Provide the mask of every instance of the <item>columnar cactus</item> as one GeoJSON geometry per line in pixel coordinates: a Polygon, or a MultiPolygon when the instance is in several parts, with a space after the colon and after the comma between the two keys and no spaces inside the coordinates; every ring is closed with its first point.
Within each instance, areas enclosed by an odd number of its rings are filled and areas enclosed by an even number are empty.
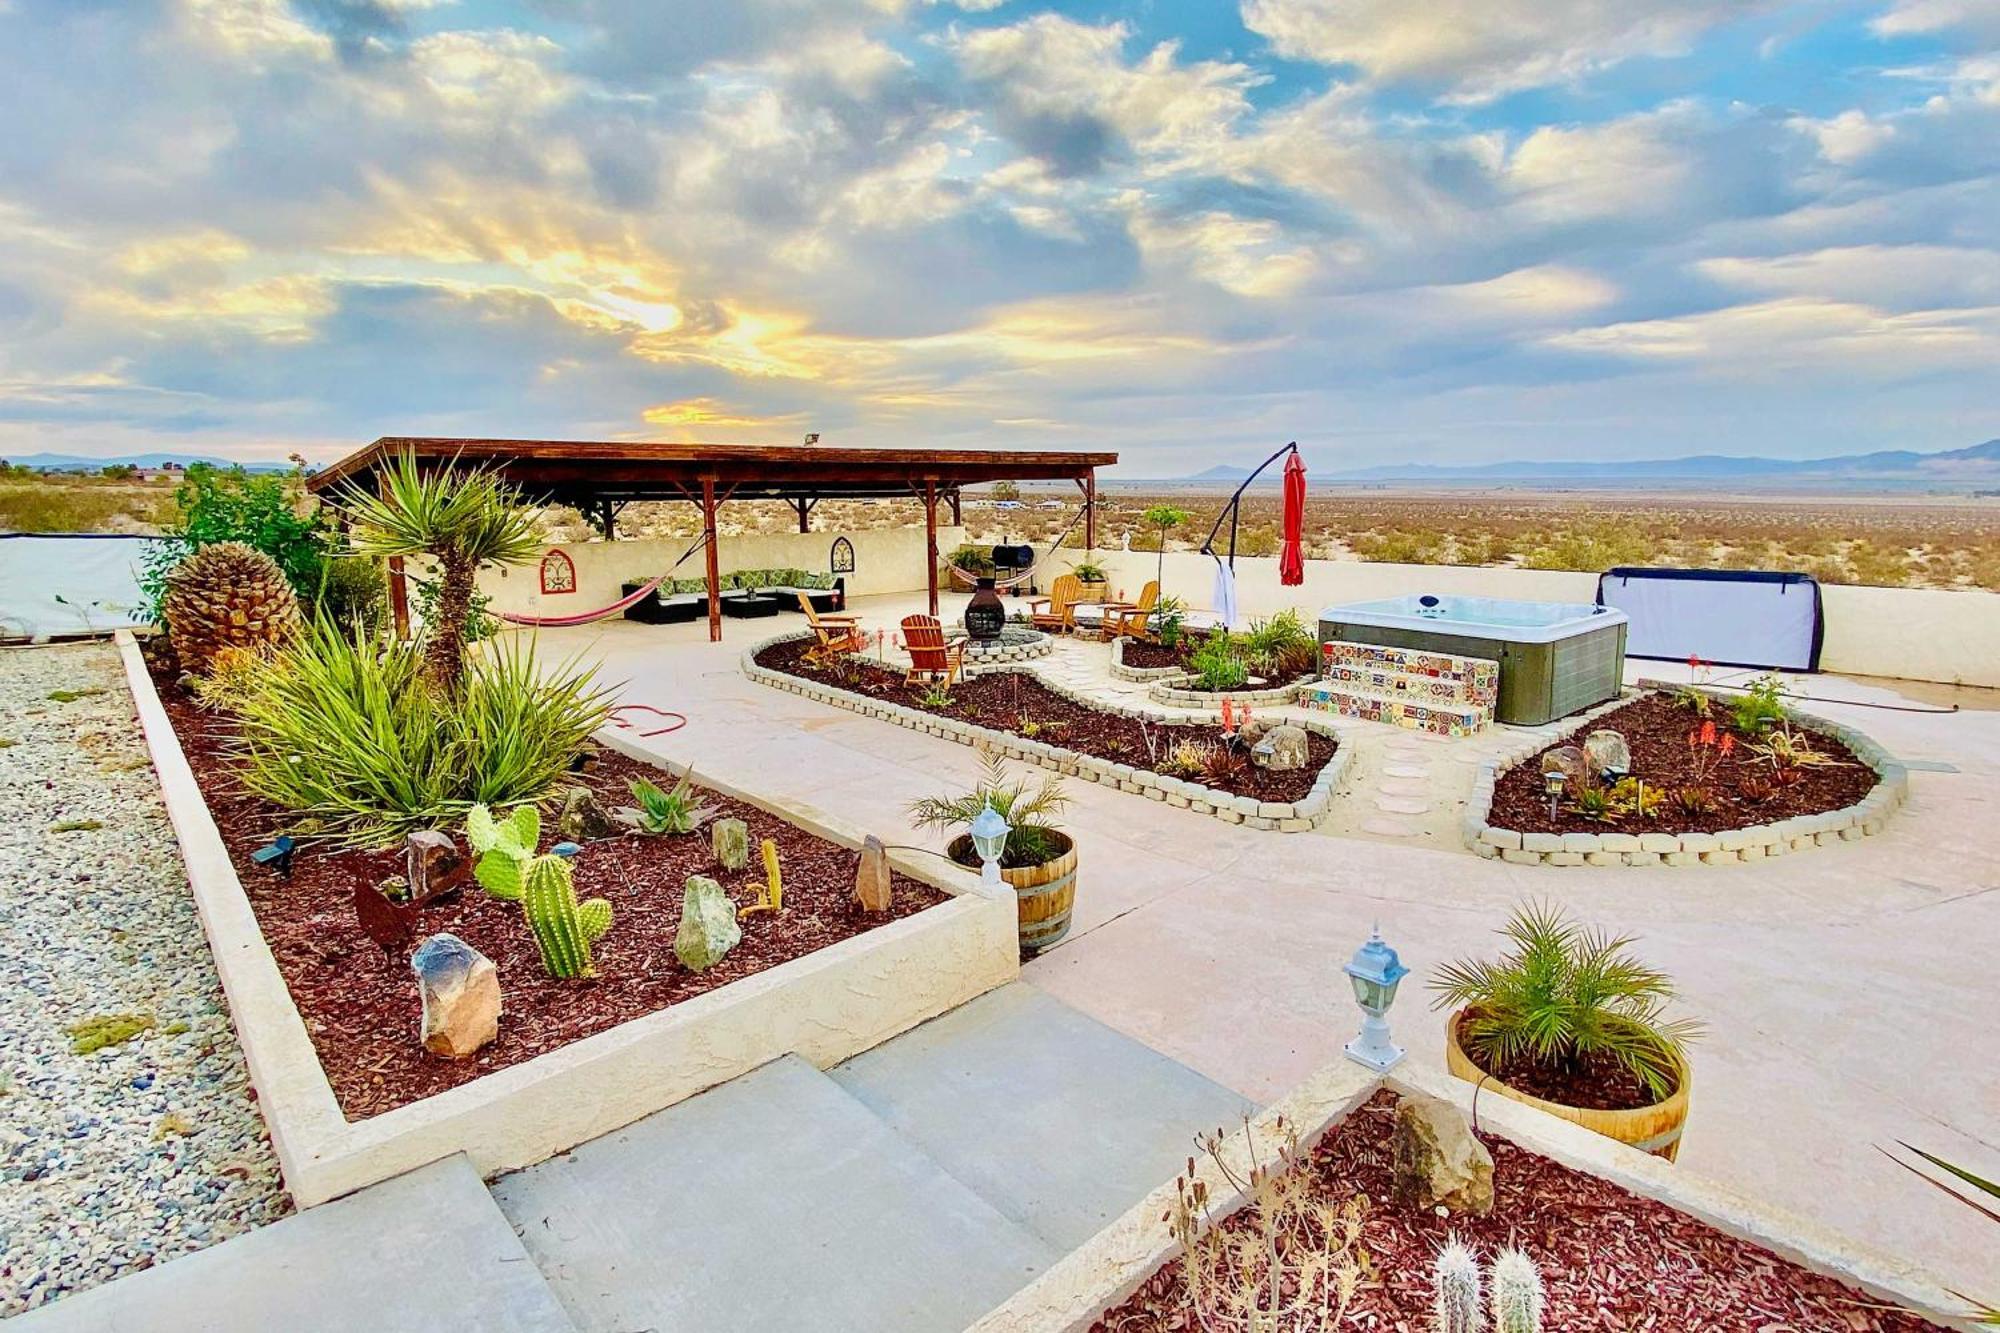
{"type": "Polygon", "coordinates": [[[766,838],[762,841],[761,852],[767,880],[765,896],[767,905],[772,912],[783,912],[783,882],[778,847],[773,839],[766,838]]]}
{"type": "Polygon", "coordinates": [[[1440,1250],[1435,1260],[1434,1281],[1433,1333],[1481,1333],[1484,1323],[1481,1307],[1481,1281],[1479,1265],[1475,1254],[1454,1235],[1440,1250]]]}
{"type": "Polygon", "coordinates": [[[613,910],[607,900],[598,898],[579,903],[574,892],[571,867],[566,858],[547,853],[527,863],[523,895],[524,912],[542,954],[545,968],[552,976],[566,980],[594,975],[590,944],[610,928],[613,910]]]}
{"type": "Polygon", "coordinates": [[[1494,1261],[1489,1274],[1492,1316],[1495,1333],[1541,1333],[1544,1313],[1544,1292],[1539,1272],[1533,1260],[1520,1249],[1511,1247],[1501,1251],[1494,1261]]]}

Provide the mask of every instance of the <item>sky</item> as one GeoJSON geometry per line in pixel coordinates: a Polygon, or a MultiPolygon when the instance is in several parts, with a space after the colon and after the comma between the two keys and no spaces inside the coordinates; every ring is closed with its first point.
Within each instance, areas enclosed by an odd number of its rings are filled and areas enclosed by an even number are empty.
{"type": "Polygon", "coordinates": [[[1294,438],[1319,467],[1736,453],[1805,457],[1882,448],[1950,449],[2000,435],[2000,0],[589,0],[0,0],[0,455],[168,452],[328,461],[385,434],[796,443],[809,430],[838,445],[1116,449],[1128,478],[1255,461],[1294,438]]]}

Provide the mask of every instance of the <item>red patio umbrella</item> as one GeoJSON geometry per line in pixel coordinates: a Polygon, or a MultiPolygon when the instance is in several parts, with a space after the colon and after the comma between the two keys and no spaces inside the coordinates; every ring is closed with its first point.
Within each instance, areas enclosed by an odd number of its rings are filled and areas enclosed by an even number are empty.
{"type": "Polygon", "coordinates": [[[1283,539],[1279,565],[1281,586],[1300,586],[1304,580],[1302,545],[1303,514],[1306,496],[1306,470],[1300,453],[1294,448],[1286,462],[1283,475],[1283,539]]]}

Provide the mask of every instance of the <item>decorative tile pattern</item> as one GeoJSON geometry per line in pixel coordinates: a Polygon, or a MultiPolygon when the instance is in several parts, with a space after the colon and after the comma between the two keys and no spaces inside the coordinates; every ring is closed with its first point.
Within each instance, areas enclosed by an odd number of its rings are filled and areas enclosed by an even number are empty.
{"type": "Polygon", "coordinates": [[[1321,646],[1325,668],[1321,683],[1301,690],[1299,704],[1362,720],[1381,722],[1452,737],[1475,735],[1490,721],[1498,692],[1499,668],[1497,662],[1412,649],[1336,641],[1321,646]]]}

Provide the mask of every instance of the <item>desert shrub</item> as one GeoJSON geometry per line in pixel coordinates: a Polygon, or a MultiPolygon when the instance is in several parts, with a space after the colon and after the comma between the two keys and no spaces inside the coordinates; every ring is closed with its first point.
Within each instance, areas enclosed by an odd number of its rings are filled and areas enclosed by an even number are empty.
{"type": "Polygon", "coordinates": [[[1278,555],[1282,545],[1282,538],[1278,532],[1268,527],[1258,526],[1241,531],[1237,538],[1237,552],[1247,557],[1266,557],[1278,555]]]}
{"type": "Polygon", "coordinates": [[[1195,674],[1199,686],[1206,690],[1225,690],[1239,688],[1247,682],[1250,673],[1249,667],[1235,638],[1226,629],[1218,629],[1208,635],[1188,658],[1189,669],[1195,674]]]}
{"type": "Polygon", "coordinates": [[[1401,529],[1391,529],[1384,532],[1367,532],[1355,534],[1349,541],[1353,549],[1364,560],[1389,563],[1431,564],[1442,563],[1446,555],[1446,537],[1442,533],[1428,530],[1412,531],[1401,529]]]}
{"type": "Polygon", "coordinates": [[[327,619],[343,630],[359,630],[371,636],[381,632],[388,620],[388,587],[382,562],[363,556],[336,556],[323,560],[318,578],[312,587],[309,603],[316,615],[327,619]]]}
{"type": "Polygon", "coordinates": [[[125,498],[111,490],[75,488],[52,483],[37,482],[26,486],[0,488],[0,528],[25,533],[94,532],[108,528],[117,517],[130,511],[125,498]]]}
{"type": "Polygon", "coordinates": [[[1787,721],[1789,714],[1782,701],[1782,680],[1774,675],[1764,675],[1753,680],[1731,703],[1734,729],[1742,735],[1756,737],[1787,721]]]}
{"type": "Polygon", "coordinates": [[[1632,940],[1571,923],[1558,908],[1531,903],[1518,909],[1501,932],[1513,947],[1497,961],[1462,960],[1440,967],[1429,983],[1438,996],[1434,1007],[1464,1007],[1458,1038],[1483,1067],[1503,1079],[1509,1066],[1520,1063],[1575,1072],[1594,1057],[1608,1057],[1632,1074],[1657,1099],[1675,1091],[1687,1046],[1700,1032],[1698,1023],[1665,1018],[1663,1010],[1675,991],[1667,975],[1645,965],[1628,951],[1632,940]]]}
{"type": "Polygon", "coordinates": [[[193,549],[220,542],[239,541],[273,558],[295,591],[309,605],[336,537],[328,519],[320,509],[303,507],[301,469],[286,473],[250,473],[239,467],[226,470],[196,463],[173,493],[179,516],[164,531],[171,540],[153,546],[142,559],[139,581],[143,609],[158,621],[168,575],[193,549]]]}
{"type": "Polygon", "coordinates": [[[586,740],[609,717],[610,695],[594,685],[590,671],[573,661],[545,667],[523,641],[509,638],[470,658],[460,694],[449,699],[427,680],[422,648],[414,643],[374,641],[321,620],[276,659],[263,684],[241,707],[240,776],[248,789],[349,842],[373,842],[457,819],[473,806],[539,802],[562,779],[586,740]]]}

